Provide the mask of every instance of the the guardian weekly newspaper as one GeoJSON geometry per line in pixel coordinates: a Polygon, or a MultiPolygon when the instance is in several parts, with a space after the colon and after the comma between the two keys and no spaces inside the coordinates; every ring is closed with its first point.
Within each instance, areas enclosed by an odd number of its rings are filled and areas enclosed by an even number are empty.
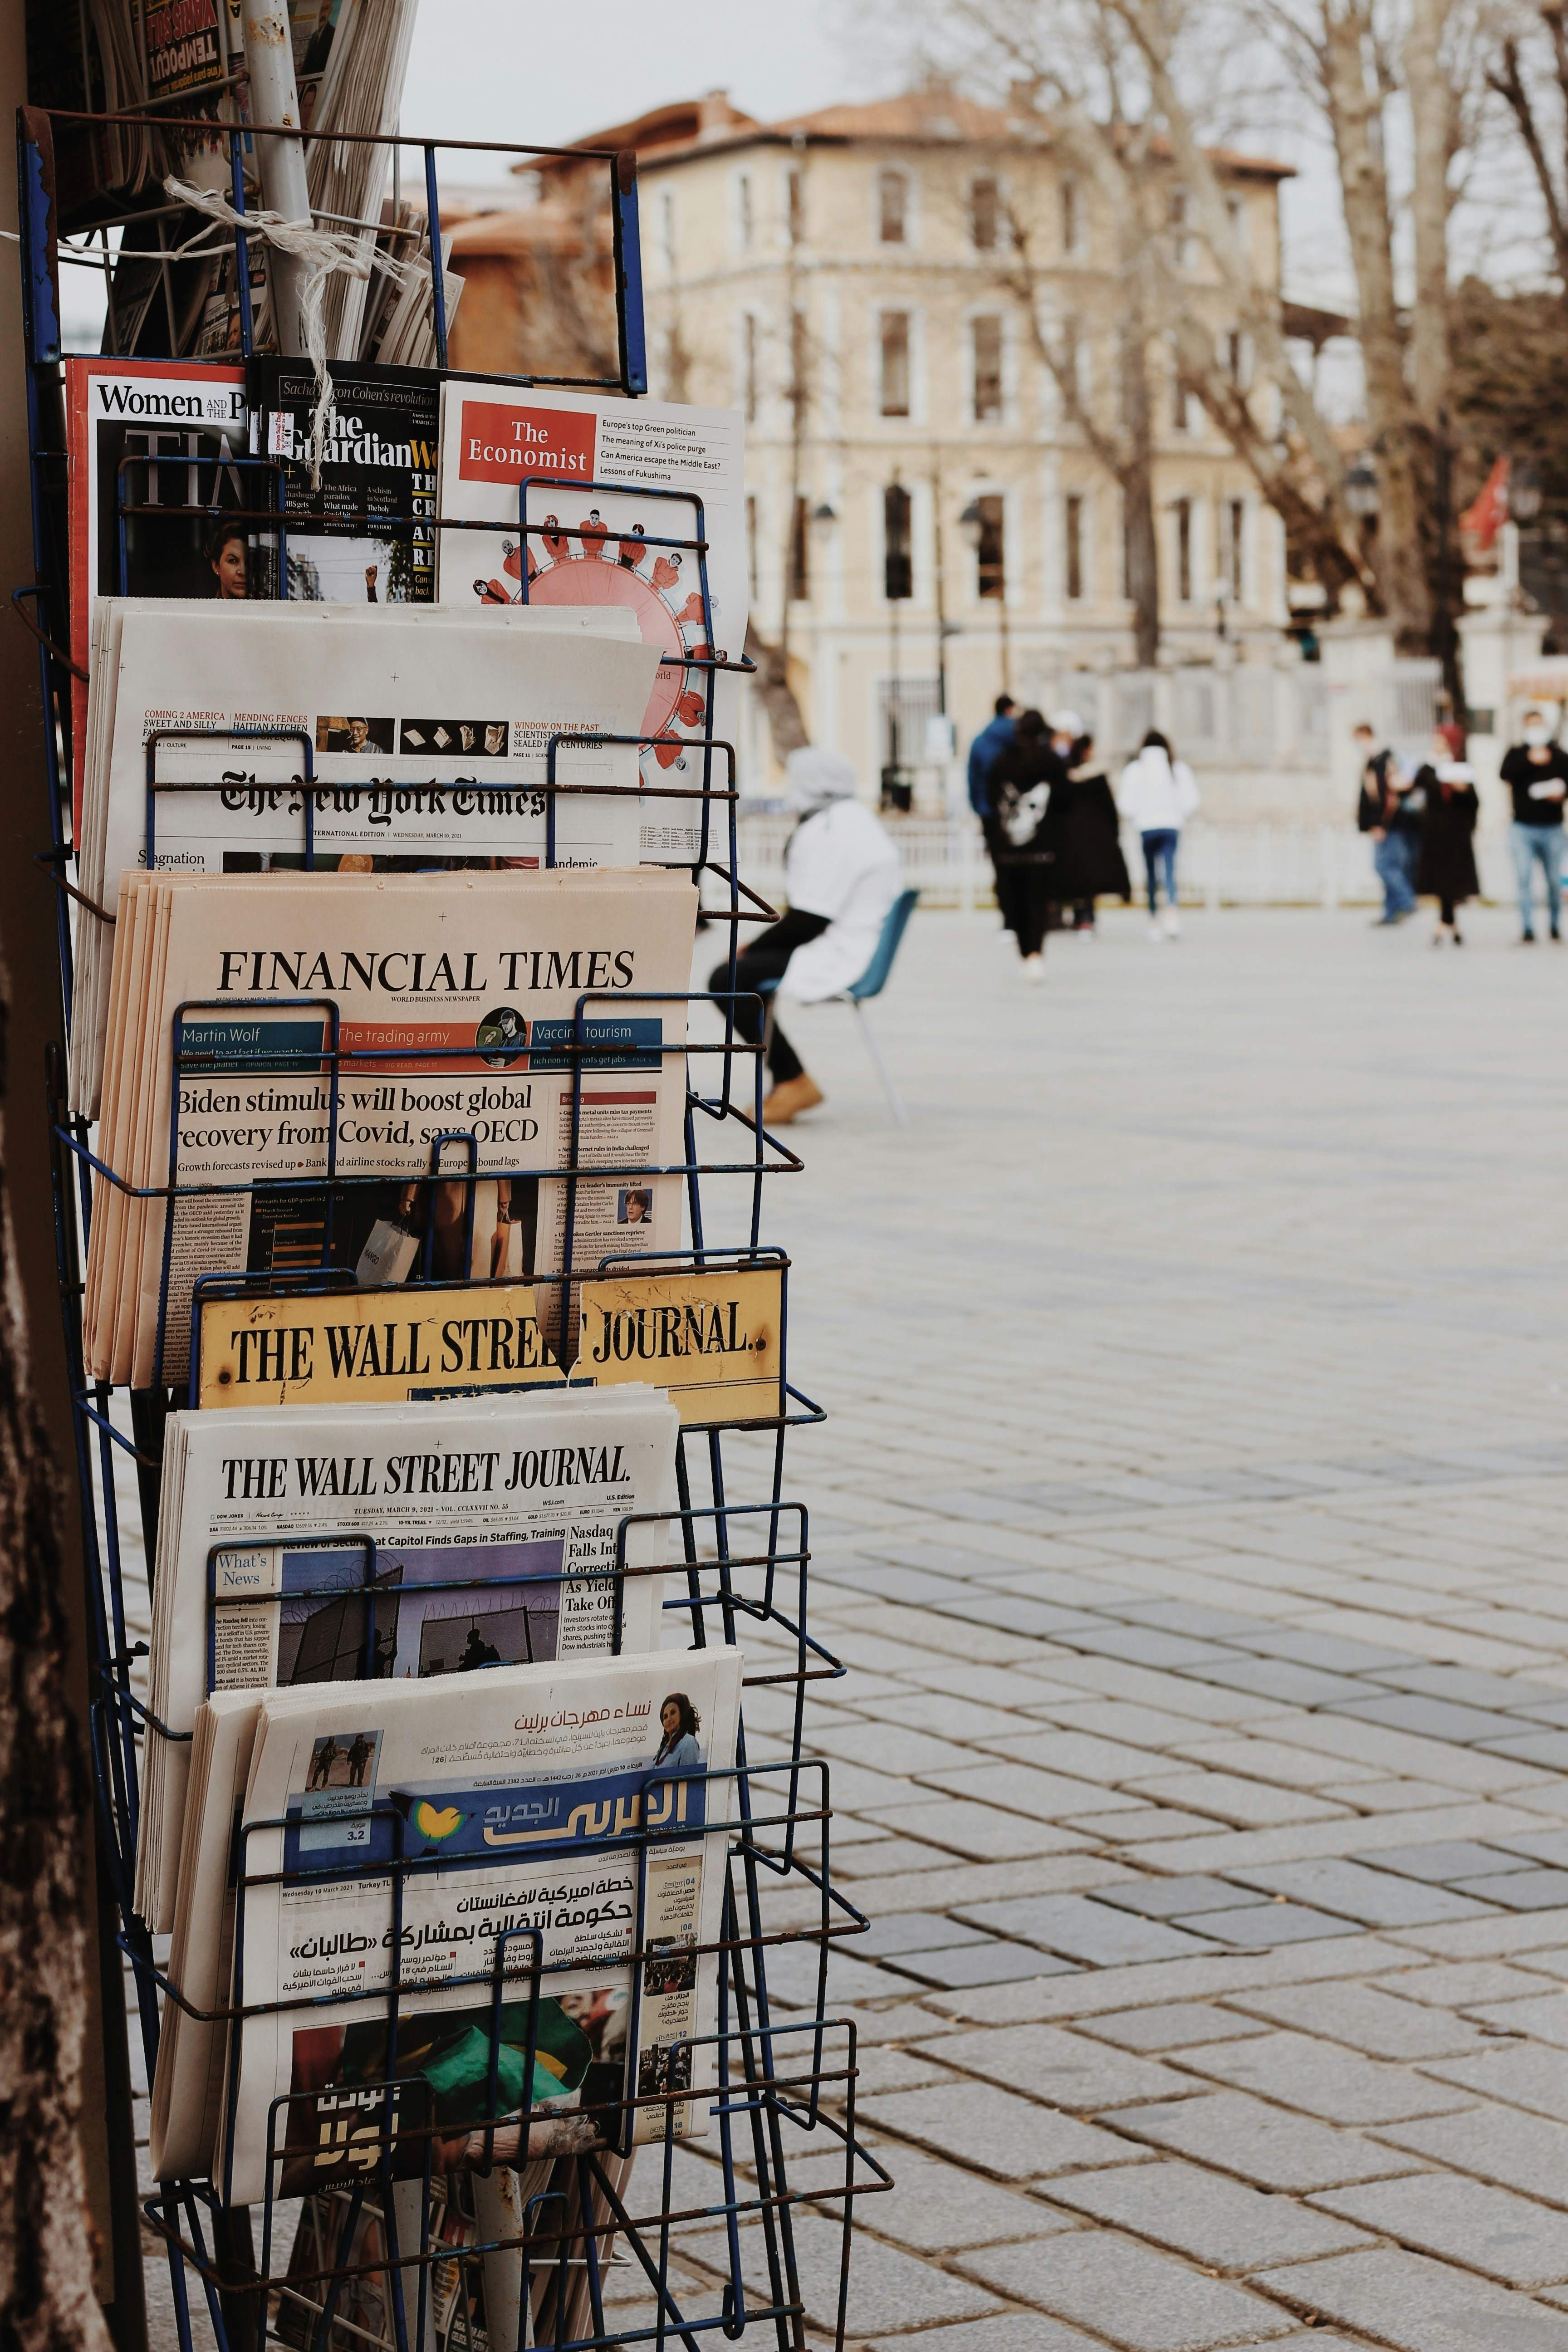
{"type": "MultiPolygon", "coordinates": [[[[427,2142],[437,2171],[663,2137],[669,2092],[678,2134],[705,2131],[717,1979],[714,1955],[725,1870],[723,1823],[732,1816],[732,1766],[742,1654],[728,1650],[492,1670],[455,1688],[437,1683],[350,1685],[267,1694],[260,1701],[244,1807],[247,1834],[244,1914],[235,1931],[236,1991],[249,2004],[286,2004],[249,2018],[230,2044],[232,2128],[220,2125],[216,2171],[235,2202],[256,2202],[266,2189],[271,2104],[275,2188],[289,2197],[363,2173],[392,2113],[399,2171],[420,2172],[427,2142]],[[402,1987],[393,2037],[386,1998],[395,1948],[402,1987]],[[529,1972],[537,1952],[544,1972],[533,1999],[529,1972]],[[383,1869],[400,1851],[411,1867],[383,1869]]],[[[207,1780],[202,1811],[229,1813],[231,1793],[207,1780]]]]}
{"type": "MultiPolygon", "coordinates": [[[[191,1732],[197,1705],[213,1691],[350,1680],[427,1678],[495,1665],[658,1647],[661,1578],[614,1573],[621,1519],[672,1507],[677,1412],[655,1389],[569,1391],[419,1405],[330,1406],[301,1416],[271,1410],[172,1415],[165,1433],[148,1693],[152,1711],[174,1736],[148,1740],[137,1861],[137,1911],[157,1933],[172,1929],[191,1732]]],[[[629,1529],[624,1557],[632,1570],[657,1568],[667,1555],[667,1527],[658,1520],[629,1529]]]]}

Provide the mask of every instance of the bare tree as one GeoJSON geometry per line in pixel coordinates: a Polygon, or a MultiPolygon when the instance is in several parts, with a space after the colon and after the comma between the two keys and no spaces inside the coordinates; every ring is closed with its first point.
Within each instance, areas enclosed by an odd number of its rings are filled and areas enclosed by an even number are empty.
{"type": "Polygon", "coordinates": [[[65,1686],[66,1627],[58,1496],[30,1379],[26,1316],[0,1154],[0,2069],[5,2127],[0,2137],[0,2340],[38,2352],[109,2352],[109,2334],[93,2290],[93,2259],[79,2126],[89,1960],[83,1910],[89,1862],[85,1836],[85,1768],[65,1686]]]}
{"type": "Polygon", "coordinates": [[[1545,226],[1560,289],[1568,305],[1568,12],[1559,0],[1538,0],[1506,18],[1486,75],[1489,90],[1500,100],[1522,144],[1543,209],[1545,226]]]}
{"type": "Polygon", "coordinates": [[[800,155],[788,181],[787,263],[784,283],[784,324],[781,338],[785,355],[784,394],[790,422],[788,484],[781,540],[779,614],[776,635],[770,641],[752,616],[747,627],[747,653],[757,665],[755,686],[767,718],[773,753],[780,762],[810,741],[808,730],[789,676],[790,606],[805,583],[798,578],[801,504],[813,395],[813,352],[798,261],[804,235],[805,198],[804,154],[800,155]]]}

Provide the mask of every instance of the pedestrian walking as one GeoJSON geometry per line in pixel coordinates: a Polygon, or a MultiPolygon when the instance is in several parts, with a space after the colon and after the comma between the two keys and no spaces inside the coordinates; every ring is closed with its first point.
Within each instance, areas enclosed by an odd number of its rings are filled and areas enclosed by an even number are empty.
{"type": "Polygon", "coordinates": [[[1008,845],[995,806],[994,788],[999,762],[1014,740],[1016,703],[1005,692],[995,699],[993,719],[972,740],[967,765],[967,783],[970,804],[980,820],[987,853],[993,867],[998,908],[1004,929],[1016,929],[1007,893],[1012,876],[1005,865],[1008,845]]]}
{"type": "MultiPolygon", "coordinates": [[[[847,758],[832,751],[804,747],[788,754],[784,798],[801,817],[784,855],[787,912],[747,944],[738,957],[732,983],[728,958],[713,967],[708,984],[726,1012],[732,1003],[734,1032],[752,1045],[763,1042],[765,1023],[755,992],[763,981],[778,983],[777,993],[809,1003],[835,998],[867,970],[900,891],[902,873],[897,845],[873,812],[857,798],[855,772],[847,758]]],[[[825,1099],[775,1020],[768,1030],[766,1061],[773,1085],[762,1108],[768,1127],[787,1124],[825,1099]]]]}
{"type": "Polygon", "coordinates": [[[1131,901],[1131,883],[1121,849],[1115,798],[1103,767],[1095,755],[1094,740],[1073,711],[1064,711],[1052,717],[1053,746],[1063,759],[1067,772],[1057,833],[1054,884],[1061,904],[1073,911],[1072,928],[1079,933],[1094,936],[1096,899],[1100,894],[1131,901]]]}
{"type": "Polygon", "coordinates": [[[1437,898],[1439,913],[1432,945],[1462,945],[1457,908],[1479,892],[1473,847],[1473,836],[1479,811],[1473,771],[1466,761],[1452,757],[1447,730],[1435,730],[1426,761],[1417,772],[1414,786],[1425,795],[1417,886],[1420,895],[1437,898]]]}
{"type": "Polygon", "coordinates": [[[1043,951],[1051,903],[1061,895],[1053,877],[1068,772],[1053,744],[1046,720],[1038,709],[1027,709],[1016,720],[1013,740],[998,764],[994,783],[994,800],[1005,840],[1002,856],[1013,923],[1026,981],[1038,983],[1044,977],[1043,951]]]}
{"type": "Polygon", "coordinates": [[[1150,919],[1149,939],[1155,942],[1180,936],[1176,897],[1176,858],[1181,826],[1201,803],[1192,769],[1175,756],[1167,737],[1152,728],[1145,736],[1139,752],[1123,771],[1117,796],[1121,815],[1139,829],[1142,841],[1150,919]],[[1166,903],[1163,919],[1158,905],[1158,887],[1163,877],[1166,903]]]}
{"type": "Polygon", "coordinates": [[[1551,939],[1561,940],[1561,888],[1564,832],[1564,801],[1568,794],[1568,754],[1552,740],[1542,711],[1533,709],[1525,713],[1521,741],[1509,750],[1501,764],[1500,778],[1510,788],[1512,803],[1510,835],[1521,927],[1521,944],[1534,944],[1533,901],[1534,867],[1538,862],[1542,871],[1551,939]]]}
{"type": "Polygon", "coordinates": [[[1405,778],[1391,748],[1380,744],[1371,723],[1363,720],[1352,732],[1362,763],[1357,817],[1358,829],[1373,842],[1373,867],[1384,892],[1384,908],[1376,922],[1381,928],[1397,925],[1416,910],[1415,881],[1419,857],[1421,826],[1420,805],[1412,779],[1405,778]]]}

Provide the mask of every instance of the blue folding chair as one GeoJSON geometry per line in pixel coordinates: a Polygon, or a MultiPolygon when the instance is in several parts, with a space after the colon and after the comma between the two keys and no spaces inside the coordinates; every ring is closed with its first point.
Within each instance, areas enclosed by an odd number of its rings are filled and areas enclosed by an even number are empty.
{"type": "MultiPolygon", "coordinates": [[[[852,1007],[896,1125],[905,1129],[910,1125],[907,1113],[863,1010],[867,1001],[879,994],[888,983],[899,948],[921,892],[912,887],[901,892],[888,913],[873,954],[864,972],[840,993],[821,1002],[847,1003],[852,1007]]],[[[763,983],[760,992],[768,1001],[766,1007],[770,1034],[773,1000],[779,982],[770,980],[763,983]]]]}

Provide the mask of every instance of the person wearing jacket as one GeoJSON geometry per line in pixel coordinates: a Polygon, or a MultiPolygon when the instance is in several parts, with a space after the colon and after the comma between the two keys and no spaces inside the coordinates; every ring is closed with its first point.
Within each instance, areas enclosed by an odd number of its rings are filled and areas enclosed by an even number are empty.
{"type": "Polygon", "coordinates": [[[967,784],[969,802],[981,824],[986,848],[995,877],[996,901],[1005,929],[1016,929],[1008,891],[1011,877],[1003,864],[1008,845],[995,807],[995,789],[1000,761],[1013,742],[1015,729],[1013,698],[1005,692],[996,698],[993,719],[973,738],[968,756],[967,784]]]}
{"type": "Polygon", "coordinates": [[[1421,803],[1411,781],[1403,776],[1392,749],[1379,745],[1373,727],[1363,719],[1353,730],[1353,740],[1363,764],[1357,812],[1358,831],[1373,839],[1374,870],[1384,891],[1384,904],[1378,924],[1386,927],[1396,925],[1416,910],[1415,883],[1421,835],[1421,803]]]}
{"type": "Polygon", "coordinates": [[[1181,826],[1200,804],[1196,782],[1188,765],[1175,757],[1165,736],[1152,728],[1145,736],[1139,752],[1123,772],[1116,798],[1122,816],[1139,829],[1142,845],[1150,919],[1149,937],[1152,942],[1179,936],[1175,876],[1176,856],[1181,826]],[[1163,923],[1158,906],[1158,883],[1163,874],[1166,902],[1163,923]]]}
{"type": "Polygon", "coordinates": [[[1067,768],[1057,846],[1056,891],[1062,904],[1075,908],[1075,930],[1094,933],[1094,900],[1102,894],[1131,901],[1131,884],[1121,845],[1116,802],[1107,777],[1094,755],[1094,741],[1074,712],[1062,712],[1052,719],[1053,740],[1067,768]]]}
{"type": "MultiPolygon", "coordinates": [[[[785,799],[801,818],[784,851],[786,911],[781,919],[742,947],[731,982],[728,959],[714,967],[708,983],[725,1013],[733,985],[734,1030],[746,1043],[759,1044],[763,1034],[763,1013],[752,994],[763,981],[778,982],[777,994],[807,1003],[840,994],[869,964],[902,882],[899,850],[878,817],[856,797],[855,772],[847,758],[832,751],[805,747],[791,752],[786,762],[785,799]]],[[[774,1019],[765,1055],[773,1085],[763,1105],[763,1119],[770,1128],[786,1124],[826,1099],[774,1019]]]]}
{"type": "Polygon", "coordinates": [[[1426,796],[1417,887],[1420,895],[1437,898],[1440,919],[1432,942],[1435,947],[1463,944],[1457,919],[1457,907],[1479,892],[1472,840],[1479,812],[1473,771],[1466,761],[1453,758],[1447,733],[1440,729],[1433,734],[1427,761],[1416,772],[1415,785],[1426,796]]]}
{"type": "Polygon", "coordinates": [[[1554,941],[1562,938],[1560,909],[1565,799],[1568,795],[1568,755],[1552,738],[1542,711],[1532,708],[1524,714],[1522,742],[1510,748],[1501,763],[1500,778],[1510,788],[1512,803],[1510,835],[1521,924],[1521,943],[1534,943],[1533,906],[1533,866],[1538,860],[1543,875],[1551,936],[1554,941]]]}
{"type": "Polygon", "coordinates": [[[1005,839],[1001,867],[1026,979],[1035,983],[1044,979],[1043,949],[1051,902],[1062,896],[1055,877],[1058,835],[1067,787],[1067,771],[1053,744],[1045,719],[1037,709],[1027,709],[1018,717],[1012,743],[998,764],[994,787],[997,814],[1005,839]]]}

